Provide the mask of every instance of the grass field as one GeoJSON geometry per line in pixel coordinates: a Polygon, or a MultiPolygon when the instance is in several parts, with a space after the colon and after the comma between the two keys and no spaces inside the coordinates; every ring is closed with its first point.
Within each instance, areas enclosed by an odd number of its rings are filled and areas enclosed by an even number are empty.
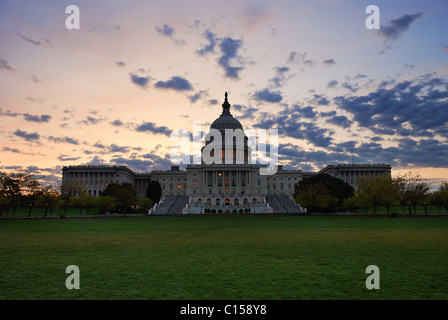
{"type": "Polygon", "coordinates": [[[249,216],[224,216],[166,217],[125,217],[80,219],[0,220],[0,299],[241,299],[448,299],[448,218],[438,218],[297,216],[293,217],[249,216]],[[68,265],[77,265],[80,270],[80,290],[68,290],[65,286],[66,275],[65,270],[68,265]],[[380,270],[380,290],[368,290],[364,283],[369,275],[364,272],[368,265],[377,265],[380,270]]]}

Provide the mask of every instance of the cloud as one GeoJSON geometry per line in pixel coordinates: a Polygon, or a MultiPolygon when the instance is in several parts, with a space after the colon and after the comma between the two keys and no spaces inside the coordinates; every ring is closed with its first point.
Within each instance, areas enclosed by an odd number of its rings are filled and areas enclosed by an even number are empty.
{"type": "Polygon", "coordinates": [[[242,63],[242,58],[237,54],[239,49],[243,46],[243,40],[237,40],[227,37],[221,40],[219,45],[222,55],[218,61],[219,65],[224,69],[225,73],[225,77],[235,79],[239,79],[239,73],[245,68],[241,65],[242,63]],[[236,60],[240,66],[234,66],[230,65],[236,60]]]}
{"type": "Polygon", "coordinates": [[[197,101],[206,94],[207,94],[207,91],[201,90],[203,91],[200,91],[190,96],[188,96],[189,99],[191,103],[195,103],[197,101]]]}
{"type": "Polygon", "coordinates": [[[316,62],[312,60],[307,58],[308,52],[300,53],[296,51],[291,51],[288,57],[287,63],[293,63],[306,66],[308,67],[312,67],[315,63],[316,62]]]}
{"type": "Polygon", "coordinates": [[[126,64],[124,62],[120,61],[116,61],[116,64],[120,67],[124,67],[126,64]]]}
{"type": "Polygon", "coordinates": [[[39,115],[41,116],[35,115],[31,115],[27,113],[22,115],[25,117],[24,118],[26,121],[42,123],[43,122],[48,122],[52,117],[49,115],[39,115]]]}
{"type": "Polygon", "coordinates": [[[352,123],[346,116],[333,116],[326,120],[327,124],[328,123],[334,124],[341,127],[346,128],[350,127],[352,123]]]}
{"type": "Polygon", "coordinates": [[[4,147],[3,146],[2,151],[7,151],[15,153],[21,153],[21,151],[15,148],[4,147]]]}
{"type": "Polygon", "coordinates": [[[291,112],[297,113],[298,116],[305,118],[311,119],[315,119],[317,115],[313,107],[309,106],[303,108],[298,105],[296,105],[289,109],[293,111],[291,112]]]}
{"type": "Polygon", "coordinates": [[[141,77],[135,74],[131,73],[129,73],[130,75],[131,81],[138,86],[139,86],[143,88],[147,88],[150,78],[149,76],[143,76],[141,77]]]}
{"type": "Polygon", "coordinates": [[[25,36],[19,33],[17,33],[17,35],[27,42],[39,47],[50,48],[54,48],[54,44],[49,40],[47,39],[39,40],[35,40],[25,36]]]}
{"type": "Polygon", "coordinates": [[[209,30],[206,30],[203,34],[207,41],[208,39],[208,44],[204,46],[203,47],[202,49],[198,50],[196,50],[196,53],[201,56],[204,56],[212,51],[213,53],[217,43],[216,35],[209,30]]]}
{"type": "Polygon", "coordinates": [[[89,116],[87,116],[86,119],[81,121],[81,123],[88,125],[95,125],[105,120],[104,118],[97,118],[89,116]]]}
{"type": "Polygon", "coordinates": [[[174,29],[167,24],[164,24],[163,27],[155,26],[157,27],[155,27],[159,34],[164,35],[162,36],[172,37],[174,35],[175,31],[174,29]]]}
{"type": "Polygon", "coordinates": [[[17,129],[13,134],[19,137],[23,138],[27,141],[33,141],[38,140],[40,139],[40,135],[37,133],[29,133],[25,131],[23,131],[19,129],[17,129]]]}
{"type": "Polygon", "coordinates": [[[62,154],[61,155],[57,157],[60,161],[76,161],[80,159],[82,157],[70,157],[66,155],[62,154]]]}
{"type": "Polygon", "coordinates": [[[267,88],[265,88],[265,89],[257,91],[253,94],[253,98],[258,101],[263,102],[276,103],[281,101],[282,100],[282,96],[280,92],[278,91],[275,92],[271,91],[267,88]]]}
{"type": "Polygon", "coordinates": [[[0,69],[11,70],[9,71],[14,71],[15,69],[10,66],[8,61],[4,60],[5,59],[0,59],[0,69]]]}
{"type": "Polygon", "coordinates": [[[323,95],[319,94],[314,94],[313,97],[314,98],[310,101],[314,104],[321,105],[329,105],[330,103],[330,101],[323,95]]]}
{"type": "Polygon", "coordinates": [[[0,116],[5,116],[16,117],[22,114],[19,113],[12,113],[8,110],[5,112],[2,111],[2,109],[0,109],[0,116]]]}
{"type": "Polygon", "coordinates": [[[386,40],[395,40],[399,38],[406,30],[408,30],[410,25],[417,19],[421,18],[424,14],[420,12],[412,15],[406,14],[396,19],[391,20],[389,25],[382,26],[378,32],[378,34],[386,40]]]}
{"type": "Polygon", "coordinates": [[[281,111],[275,114],[261,113],[256,122],[254,127],[265,129],[278,129],[279,134],[283,136],[288,137],[305,140],[316,146],[326,148],[333,143],[333,139],[331,136],[334,132],[325,128],[321,128],[312,122],[308,122],[302,121],[306,118],[315,119],[315,114],[312,107],[307,107],[303,108],[297,105],[290,107],[286,107],[281,111]]]}
{"type": "Polygon", "coordinates": [[[328,88],[334,88],[338,83],[338,81],[334,80],[332,80],[328,82],[327,87],[328,88]]]}
{"type": "Polygon", "coordinates": [[[158,127],[152,122],[145,122],[140,125],[137,126],[136,131],[139,132],[148,132],[156,134],[163,134],[169,137],[172,131],[173,130],[171,130],[164,126],[158,127]]]}
{"type": "Polygon", "coordinates": [[[177,45],[181,44],[185,44],[185,41],[183,40],[175,39],[174,37],[175,31],[175,29],[171,27],[167,24],[164,24],[162,27],[156,26],[155,27],[158,33],[166,37],[168,37],[172,39],[177,45]]]}
{"type": "Polygon", "coordinates": [[[80,144],[78,140],[73,138],[67,137],[56,137],[50,136],[47,138],[51,141],[58,143],[67,143],[75,145],[79,145],[80,144]]]}
{"type": "Polygon", "coordinates": [[[237,117],[240,121],[241,120],[248,118],[252,119],[254,118],[254,114],[259,110],[258,108],[250,107],[248,107],[244,105],[234,104],[232,107],[240,113],[237,117]]]}
{"type": "Polygon", "coordinates": [[[273,83],[273,86],[277,88],[282,86],[285,82],[287,80],[286,77],[286,73],[291,69],[287,67],[276,67],[275,70],[276,75],[272,79],[268,80],[273,83]]]}
{"type": "Polygon", "coordinates": [[[170,80],[164,81],[158,81],[155,85],[156,88],[171,89],[178,91],[193,90],[193,88],[191,84],[187,79],[177,76],[173,76],[170,80]]]}
{"type": "Polygon", "coordinates": [[[336,65],[336,63],[334,59],[326,59],[328,60],[323,60],[323,64],[326,66],[329,66],[336,65]]]}
{"type": "Polygon", "coordinates": [[[340,96],[333,99],[336,104],[342,109],[352,114],[355,122],[362,127],[367,128],[376,134],[381,135],[396,135],[422,137],[432,137],[436,134],[444,135],[448,130],[448,92],[446,89],[447,81],[443,79],[430,76],[416,78],[412,81],[403,81],[394,85],[388,89],[386,85],[382,83],[377,89],[364,96],[349,97],[345,97],[340,96]]]}
{"type": "Polygon", "coordinates": [[[124,126],[124,123],[120,120],[118,119],[113,121],[110,123],[114,126],[118,126],[119,127],[124,126]]]}

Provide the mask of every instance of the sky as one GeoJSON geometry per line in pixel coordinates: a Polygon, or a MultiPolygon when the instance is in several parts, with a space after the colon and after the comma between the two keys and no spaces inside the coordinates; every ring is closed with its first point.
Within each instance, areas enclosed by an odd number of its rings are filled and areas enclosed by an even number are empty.
{"type": "Polygon", "coordinates": [[[227,90],[232,113],[246,129],[279,130],[278,158],[284,168],[316,172],[331,164],[364,163],[392,165],[392,176],[410,171],[418,173],[435,188],[448,179],[448,4],[445,0],[343,1],[320,0],[306,1],[172,1],[116,0],[62,1],[0,0],[0,171],[28,171],[43,177],[46,183],[57,185],[61,179],[61,167],[71,165],[124,165],[137,172],[169,169],[172,164],[169,151],[178,143],[169,137],[180,130],[193,133],[194,123],[200,122],[203,133],[221,113],[224,94],[227,90]],[[379,8],[379,29],[366,28],[366,22],[373,13],[365,10],[371,4],[379,8]],[[65,12],[69,4],[79,7],[79,29],[67,29],[66,20],[73,24],[72,11],[65,12]]]}

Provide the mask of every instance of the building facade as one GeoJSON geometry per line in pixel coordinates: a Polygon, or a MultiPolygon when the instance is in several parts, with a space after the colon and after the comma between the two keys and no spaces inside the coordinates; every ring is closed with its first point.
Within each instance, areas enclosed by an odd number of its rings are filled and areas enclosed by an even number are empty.
{"type": "Polygon", "coordinates": [[[337,165],[329,165],[324,168],[317,173],[322,174],[327,174],[340,179],[345,182],[349,184],[356,190],[357,186],[358,179],[368,176],[386,175],[391,176],[391,166],[386,164],[339,164],[337,165]]]}
{"type": "Polygon", "coordinates": [[[183,213],[204,213],[213,210],[227,212],[231,211],[259,213],[266,213],[273,212],[270,204],[281,202],[292,201],[281,207],[295,208],[293,197],[295,184],[305,178],[318,174],[328,174],[342,180],[356,188],[357,178],[364,176],[386,174],[391,175],[391,165],[350,164],[329,165],[320,171],[302,173],[302,170],[284,170],[282,166],[278,165],[275,174],[263,174],[265,165],[251,163],[252,159],[251,155],[252,151],[248,143],[248,138],[241,123],[231,114],[226,92],[221,115],[212,123],[201,151],[201,164],[187,165],[185,170],[181,170],[178,165],[173,165],[170,170],[162,170],[145,173],[136,173],[124,166],[94,165],[64,166],[62,170],[62,183],[75,183],[80,186],[93,196],[98,196],[111,183],[129,183],[134,185],[138,196],[144,196],[151,180],[155,180],[159,182],[162,188],[162,201],[176,201],[176,206],[181,205],[183,213]]]}

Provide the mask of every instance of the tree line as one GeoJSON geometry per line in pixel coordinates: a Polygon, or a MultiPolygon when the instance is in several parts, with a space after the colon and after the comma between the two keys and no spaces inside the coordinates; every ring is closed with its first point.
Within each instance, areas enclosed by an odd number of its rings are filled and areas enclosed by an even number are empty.
{"type": "Polygon", "coordinates": [[[295,185],[295,200],[303,207],[307,208],[309,212],[335,212],[350,211],[359,209],[363,209],[367,212],[371,207],[376,215],[380,206],[385,206],[389,215],[391,211],[392,206],[400,206],[403,214],[410,213],[408,214],[417,213],[417,205],[424,205],[425,214],[427,214],[427,205],[435,205],[438,209],[440,215],[443,207],[448,214],[448,182],[443,182],[440,186],[438,190],[431,192],[430,184],[423,179],[418,173],[409,172],[404,174],[392,177],[388,175],[366,176],[358,178],[356,190],[348,184],[341,180],[326,174],[319,174],[303,180],[295,185]]]}
{"type": "Polygon", "coordinates": [[[45,216],[50,215],[58,208],[61,217],[65,217],[69,208],[77,208],[82,216],[82,214],[88,215],[91,209],[96,208],[103,214],[108,212],[115,213],[147,213],[152,206],[160,201],[162,190],[159,182],[155,181],[151,181],[144,197],[138,197],[133,185],[128,183],[124,183],[120,184],[114,183],[109,184],[99,196],[93,196],[87,192],[85,188],[75,183],[63,183],[56,189],[51,186],[44,185],[30,173],[10,173],[0,172],[0,215],[11,213],[15,217],[18,208],[26,207],[28,212],[28,216],[31,216],[33,208],[40,207],[45,209],[45,216]]]}

